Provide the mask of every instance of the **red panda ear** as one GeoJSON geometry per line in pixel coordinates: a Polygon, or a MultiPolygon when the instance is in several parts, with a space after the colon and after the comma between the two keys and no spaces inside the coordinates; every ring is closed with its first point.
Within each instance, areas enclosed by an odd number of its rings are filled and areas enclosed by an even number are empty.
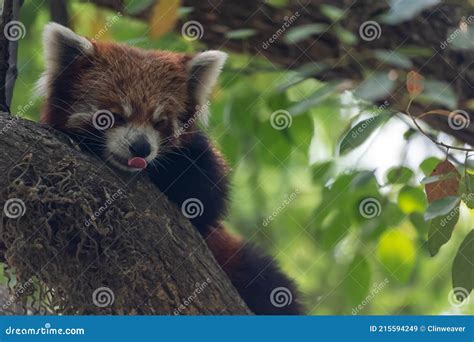
{"type": "Polygon", "coordinates": [[[190,59],[187,63],[187,68],[189,75],[189,87],[191,96],[193,96],[199,107],[200,112],[204,121],[207,121],[208,98],[217,81],[218,77],[227,58],[227,54],[223,52],[215,50],[211,50],[199,53],[190,59]]]}
{"type": "Polygon", "coordinates": [[[68,28],[56,23],[50,23],[45,26],[43,34],[43,43],[45,63],[46,69],[38,83],[37,88],[38,92],[42,95],[46,95],[50,86],[55,79],[77,60],[83,57],[92,56],[94,53],[94,45],[87,39],[75,33],[68,28]]]}

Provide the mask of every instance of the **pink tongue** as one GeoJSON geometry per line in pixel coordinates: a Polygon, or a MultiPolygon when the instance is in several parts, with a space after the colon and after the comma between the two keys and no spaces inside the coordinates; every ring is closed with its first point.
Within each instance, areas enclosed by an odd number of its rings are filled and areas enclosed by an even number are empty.
{"type": "Polygon", "coordinates": [[[139,157],[135,157],[128,160],[128,166],[135,167],[133,168],[143,169],[147,167],[147,161],[143,158],[139,157]]]}

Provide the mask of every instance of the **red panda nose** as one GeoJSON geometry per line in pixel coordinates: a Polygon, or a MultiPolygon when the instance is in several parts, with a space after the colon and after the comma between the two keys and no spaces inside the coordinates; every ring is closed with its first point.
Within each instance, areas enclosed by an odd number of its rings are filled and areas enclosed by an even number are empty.
{"type": "Polygon", "coordinates": [[[132,155],[138,157],[145,158],[149,155],[151,151],[151,147],[148,141],[145,136],[139,136],[129,147],[129,149],[132,155]]]}

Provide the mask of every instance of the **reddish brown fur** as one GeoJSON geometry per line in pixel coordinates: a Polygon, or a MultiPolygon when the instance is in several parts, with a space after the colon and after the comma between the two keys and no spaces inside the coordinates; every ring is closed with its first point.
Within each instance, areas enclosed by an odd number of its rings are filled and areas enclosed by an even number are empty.
{"type": "Polygon", "coordinates": [[[68,96],[58,96],[53,95],[47,101],[42,113],[41,121],[59,129],[66,130],[67,117],[72,113],[75,105],[82,103],[94,104],[98,110],[105,109],[120,115],[124,112],[122,104],[126,103],[131,106],[132,115],[127,121],[137,124],[152,123],[153,114],[159,105],[163,107],[160,118],[163,119],[158,128],[164,137],[171,137],[173,132],[173,123],[187,121],[186,113],[195,106],[194,101],[188,94],[188,73],[185,65],[191,58],[185,54],[163,51],[149,51],[118,44],[94,43],[94,56],[81,57],[69,65],[54,82],[62,84],[60,88],[69,88],[68,96]],[[52,103],[59,97],[62,103],[52,103]]]}
{"type": "Polygon", "coordinates": [[[187,120],[195,114],[196,104],[190,85],[190,76],[186,66],[191,57],[184,54],[160,51],[147,51],[117,44],[94,43],[94,53],[90,56],[72,56],[70,63],[68,57],[60,72],[49,85],[48,93],[41,121],[79,138],[90,151],[103,158],[103,146],[98,146],[96,137],[104,132],[96,130],[90,122],[84,122],[84,126],[73,132],[66,124],[69,115],[84,111],[83,107],[93,106],[99,110],[107,110],[123,116],[123,104],[130,105],[131,117],[126,120],[138,125],[152,122],[152,116],[158,105],[162,105],[161,116],[167,119],[154,127],[160,132],[160,137],[166,138],[169,149],[161,149],[155,163],[146,169],[152,182],[156,185],[179,207],[189,198],[200,199],[204,208],[202,214],[190,220],[204,237],[211,251],[251,310],[258,314],[297,314],[303,312],[296,298],[288,307],[275,307],[270,300],[272,290],[282,286],[290,289],[293,294],[298,294],[293,284],[278,268],[272,259],[262,254],[251,245],[242,243],[241,239],[230,234],[219,223],[225,215],[229,186],[226,164],[208,137],[195,126],[195,120],[187,120]],[[173,136],[173,125],[181,126],[186,121],[188,134],[173,136]],[[91,133],[89,142],[86,138],[87,133],[91,133]]]}
{"type": "Polygon", "coordinates": [[[242,239],[226,231],[223,227],[219,227],[219,228],[208,231],[204,237],[209,249],[213,252],[214,256],[219,264],[227,274],[233,274],[232,270],[239,266],[240,261],[240,257],[239,253],[242,247],[242,239]]]}

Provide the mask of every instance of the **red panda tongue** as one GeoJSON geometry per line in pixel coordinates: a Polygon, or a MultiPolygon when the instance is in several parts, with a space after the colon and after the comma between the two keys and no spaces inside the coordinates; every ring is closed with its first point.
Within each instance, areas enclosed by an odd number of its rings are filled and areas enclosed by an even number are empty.
{"type": "Polygon", "coordinates": [[[143,169],[147,167],[147,162],[144,158],[138,157],[133,157],[128,160],[128,166],[133,167],[139,169],[143,169]]]}

